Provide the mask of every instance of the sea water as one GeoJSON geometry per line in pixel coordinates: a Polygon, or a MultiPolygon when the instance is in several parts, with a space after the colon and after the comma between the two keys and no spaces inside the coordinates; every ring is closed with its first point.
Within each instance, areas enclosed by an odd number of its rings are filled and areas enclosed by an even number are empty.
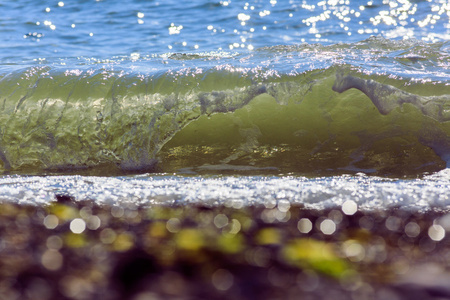
{"type": "Polygon", "coordinates": [[[20,1],[1,2],[0,31],[2,49],[0,60],[0,200],[27,204],[46,204],[61,195],[113,205],[198,204],[228,206],[294,204],[319,209],[350,204],[362,209],[380,209],[396,207],[418,210],[447,209],[450,204],[448,164],[450,160],[450,43],[450,6],[447,1],[353,1],[126,1],[20,1]],[[345,80],[346,88],[340,88],[338,80],[345,80]]]}

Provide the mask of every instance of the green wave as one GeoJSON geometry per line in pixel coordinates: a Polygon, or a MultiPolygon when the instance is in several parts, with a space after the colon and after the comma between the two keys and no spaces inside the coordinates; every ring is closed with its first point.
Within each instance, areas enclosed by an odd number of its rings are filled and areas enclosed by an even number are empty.
{"type": "Polygon", "coordinates": [[[396,103],[386,115],[378,109],[367,95],[354,88],[339,93],[332,90],[337,71],[349,73],[362,80],[369,79],[412,95],[442,97],[448,94],[448,86],[440,82],[426,82],[407,86],[408,81],[383,75],[366,75],[347,65],[334,66],[288,75],[281,75],[270,69],[249,69],[226,65],[209,68],[188,68],[143,74],[103,67],[63,70],[46,66],[36,66],[4,75],[0,80],[0,172],[36,173],[69,172],[106,175],[127,172],[188,172],[225,173],[229,172],[322,174],[329,173],[363,172],[381,175],[412,175],[444,168],[450,154],[449,122],[438,120],[411,103],[396,103]]]}

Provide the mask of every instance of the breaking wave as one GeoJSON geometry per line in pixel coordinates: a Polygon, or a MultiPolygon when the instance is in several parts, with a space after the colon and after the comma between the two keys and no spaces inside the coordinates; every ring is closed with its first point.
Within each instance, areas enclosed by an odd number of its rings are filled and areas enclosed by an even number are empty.
{"type": "Polygon", "coordinates": [[[450,125],[447,118],[450,92],[448,77],[449,57],[446,44],[436,45],[411,44],[377,39],[370,39],[361,43],[328,46],[312,45],[260,48],[251,55],[210,55],[170,54],[157,58],[125,59],[108,62],[71,61],[72,66],[52,64],[40,64],[4,70],[0,77],[0,172],[7,173],[48,174],[54,172],[107,175],[131,172],[229,173],[276,174],[294,173],[306,175],[355,173],[360,172],[386,176],[415,175],[444,169],[450,158],[450,125]],[[153,64],[168,63],[168,68],[153,68],[153,64]],[[374,64],[366,63],[369,56],[374,64]]]}

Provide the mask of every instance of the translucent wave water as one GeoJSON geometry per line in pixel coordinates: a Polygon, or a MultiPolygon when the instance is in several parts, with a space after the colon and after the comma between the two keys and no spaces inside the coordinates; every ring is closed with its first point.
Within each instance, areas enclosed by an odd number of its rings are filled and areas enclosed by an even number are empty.
{"type": "Polygon", "coordinates": [[[71,69],[65,64],[35,66],[4,74],[0,81],[0,95],[4,99],[0,114],[3,123],[1,137],[1,170],[9,172],[30,172],[35,173],[59,170],[95,169],[104,168],[104,172],[127,171],[155,171],[170,172],[204,165],[233,164],[267,168],[278,168],[280,172],[294,172],[309,173],[315,170],[360,171],[381,175],[392,174],[417,174],[442,168],[450,153],[448,138],[447,104],[450,93],[447,76],[449,56],[445,49],[446,43],[436,43],[432,46],[416,41],[395,42],[381,38],[372,38],[358,43],[326,46],[317,45],[279,46],[255,50],[252,54],[239,54],[228,56],[221,54],[178,54],[95,63],[81,59],[71,69]],[[374,84],[373,93],[361,88],[363,82],[374,84]],[[345,87],[338,87],[340,81],[341,73],[348,74],[345,87]],[[161,158],[164,163],[156,165],[161,158]]]}

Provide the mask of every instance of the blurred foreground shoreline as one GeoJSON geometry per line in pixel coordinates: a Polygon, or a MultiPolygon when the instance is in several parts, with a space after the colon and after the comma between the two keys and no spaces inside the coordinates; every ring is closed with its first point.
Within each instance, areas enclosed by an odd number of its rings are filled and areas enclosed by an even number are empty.
{"type": "Polygon", "coordinates": [[[298,206],[251,206],[238,209],[220,206],[212,207],[190,205],[139,207],[100,206],[90,201],[78,202],[68,196],[58,196],[56,202],[46,206],[31,206],[6,203],[0,204],[0,299],[108,299],[318,299],[332,296],[337,299],[450,299],[449,245],[450,240],[446,235],[450,218],[445,211],[420,213],[397,209],[363,212],[344,207],[324,210],[313,210],[298,206]]]}

